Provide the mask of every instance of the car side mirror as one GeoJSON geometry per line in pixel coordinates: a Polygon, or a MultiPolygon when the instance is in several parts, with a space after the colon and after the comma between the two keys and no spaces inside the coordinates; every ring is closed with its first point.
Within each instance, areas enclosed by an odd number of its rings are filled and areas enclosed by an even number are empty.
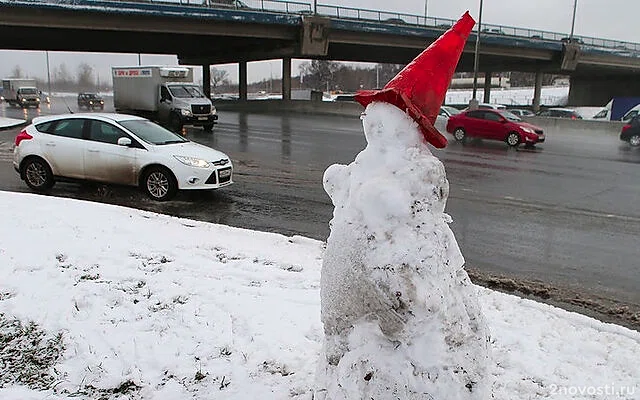
{"type": "Polygon", "coordinates": [[[127,147],[131,145],[132,143],[131,139],[126,137],[120,137],[117,142],[118,145],[121,146],[127,147]]]}

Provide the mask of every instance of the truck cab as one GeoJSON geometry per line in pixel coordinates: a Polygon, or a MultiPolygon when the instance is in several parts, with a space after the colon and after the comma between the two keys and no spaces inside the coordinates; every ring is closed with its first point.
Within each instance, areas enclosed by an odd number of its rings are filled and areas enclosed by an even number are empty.
{"type": "Polygon", "coordinates": [[[209,99],[206,98],[199,86],[189,83],[171,82],[160,85],[158,112],[160,120],[168,121],[169,126],[174,130],[179,131],[184,125],[201,126],[206,130],[211,130],[218,117],[216,110],[209,99]]]}

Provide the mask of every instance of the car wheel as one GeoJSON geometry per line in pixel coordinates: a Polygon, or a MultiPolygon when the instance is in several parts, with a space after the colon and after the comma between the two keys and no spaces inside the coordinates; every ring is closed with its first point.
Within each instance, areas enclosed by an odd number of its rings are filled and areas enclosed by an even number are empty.
{"type": "Polygon", "coordinates": [[[453,135],[456,141],[461,142],[463,142],[464,141],[466,137],[466,133],[464,129],[462,128],[456,128],[454,131],[453,135]]]}
{"type": "Polygon", "coordinates": [[[43,159],[36,157],[32,157],[25,161],[22,167],[22,176],[26,183],[32,190],[39,191],[44,191],[50,189],[54,184],[53,174],[50,167],[43,159]]]}
{"type": "Polygon", "coordinates": [[[171,199],[176,193],[178,188],[177,183],[172,173],[167,168],[161,167],[152,167],[146,171],[141,183],[143,189],[151,199],[159,201],[165,201],[171,199]]]}
{"type": "Polygon", "coordinates": [[[204,125],[203,128],[205,132],[212,132],[213,130],[214,125],[212,124],[206,124],[208,125],[204,125]]]}
{"type": "Polygon", "coordinates": [[[506,139],[507,144],[512,147],[515,147],[519,145],[520,141],[520,136],[519,134],[515,132],[510,132],[512,133],[509,133],[506,139]]]}
{"type": "Polygon", "coordinates": [[[182,122],[180,118],[177,114],[171,114],[169,121],[169,125],[171,130],[177,133],[181,133],[183,126],[182,122]]]}
{"type": "Polygon", "coordinates": [[[640,135],[637,134],[630,137],[629,140],[630,145],[634,147],[640,146],[640,135]]]}

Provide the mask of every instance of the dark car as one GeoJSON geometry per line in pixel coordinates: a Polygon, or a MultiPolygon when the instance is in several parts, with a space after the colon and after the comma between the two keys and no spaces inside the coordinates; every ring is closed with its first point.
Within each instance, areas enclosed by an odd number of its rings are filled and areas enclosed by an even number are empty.
{"type": "Polygon", "coordinates": [[[104,110],[104,101],[102,97],[94,93],[79,93],[77,99],[78,109],[86,108],[88,110],[97,109],[104,110]]]}
{"type": "Polygon", "coordinates": [[[557,108],[551,108],[538,112],[537,116],[545,117],[564,118],[574,119],[574,120],[578,119],[582,119],[582,116],[573,109],[557,108]]]}
{"type": "Polygon", "coordinates": [[[622,130],[620,135],[620,139],[629,143],[632,147],[636,147],[640,146],[640,116],[636,116],[627,124],[622,127],[622,130]]]}
{"type": "Polygon", "coordinates": [[[544,133],[542,129],[536,126],[523,121],[518,117],[507,111],[501,110],[478,109],[465,111],[450,117],[447,123],[447,132],[451,133],[457,141],[464,142],[467,137],[504,141],[511,147],[515,147],[522,143],[531,146],[545,141],[544,133]]]}

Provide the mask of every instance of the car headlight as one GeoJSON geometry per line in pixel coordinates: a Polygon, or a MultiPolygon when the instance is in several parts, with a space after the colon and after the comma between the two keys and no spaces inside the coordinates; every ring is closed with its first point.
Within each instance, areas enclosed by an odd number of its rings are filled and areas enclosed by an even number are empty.
{"type": "Polygon", "coordinates": [[[188,166],[200,168],[209,168],[210,164],[208,161],[202,159],[191,157],[174,155],[174,158],[181,162],[182,163],[188,166]]]}
{"type": "Polygon", "coordinates": [[[181,112],[182,116],[192,116],[192,112],[190,110],[186,109],[181,109],[181,112]]]}
{"type": "Polygon", "coordinates": [[[535,130],[531,128],[526,127],[522,127],[522,130],[527,133],[535,134],[535,130]]]}
{"type": "Polygon", "coordinates": [[[213,106],[212,105],[211,112],[210,111],[211,115],[215,115],[217,112],[216,108],[213,106]]]}
{"type": "Polygon", "coordinates": [[[21,102],[25,102],[26,100],[27,99],[23,98],[22,97],[21,102]]]}

